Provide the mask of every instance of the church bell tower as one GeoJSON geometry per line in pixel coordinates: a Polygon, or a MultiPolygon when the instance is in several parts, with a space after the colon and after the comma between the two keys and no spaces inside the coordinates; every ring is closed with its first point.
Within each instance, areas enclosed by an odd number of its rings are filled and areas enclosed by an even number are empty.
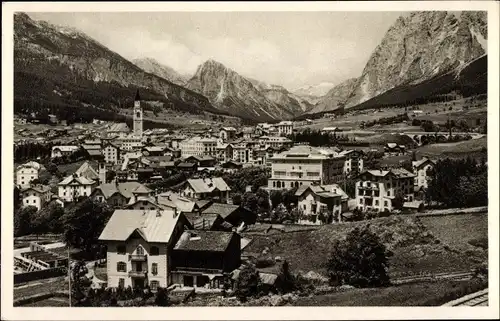
{"type": "Polygon", "coordinates": [[[143,110],[141,106],[141,100],[139,95],[139,91],[137,89],[136,95],[134,100],[133,121],[133,132],[134,136],[141,137],[142,137],[143,133],[143,110]]]}

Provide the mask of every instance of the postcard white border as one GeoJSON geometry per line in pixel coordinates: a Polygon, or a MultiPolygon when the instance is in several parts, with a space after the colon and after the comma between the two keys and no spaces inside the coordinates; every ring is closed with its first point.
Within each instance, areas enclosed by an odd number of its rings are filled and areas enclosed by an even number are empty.
{"type": "Polygon", "coordinates": [[[498,152],[499,140],[499,50],[499,3],[495,1],[390,1],[349,2],[330,2],[172,2],[168,3],[156,2],[114,2],[88,3],[82,2],[2,3],[2,158],[2,243],[1,256],[2,260],[1,317],[6,320],[142,320],[240,320],[335,319],[448,319],[466,318],[471,319],[498,318],[499,314],[498,295],[499,291],[498,268],[499,261],[498,250],[499,204],[498,200],[499,182],[498,152]],[[378,11],[422,11],[425,10],[483,10],[488,12],[488,128],[489,204],[489,290],[490,306],[482,308],[440,307],[419,308],[373,307],[302,307],[210,308],[181,308],[177,307],[161,308],[27,308],[13,307],[13,279],[12,275],[13,257],[12,231],[13,227],[13,193],[11,188],[13,180],[13,90],[13,12],[20,11],[74,12],[181,11],[378,11]]]}

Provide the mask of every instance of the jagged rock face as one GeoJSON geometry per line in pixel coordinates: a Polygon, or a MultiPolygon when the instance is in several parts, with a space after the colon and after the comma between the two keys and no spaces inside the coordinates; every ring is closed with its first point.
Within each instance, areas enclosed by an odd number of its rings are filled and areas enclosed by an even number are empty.
{"type": "Polygon", "coordinates": [[[164,65],[160,63],[156,60],[152,58],[140,58],[142,59],[137,59],[131,60],[135,65],[149,73],[156,75],[160,77],[168,80],[178,85],[183,86],[185,85],[189,77],[180,74],[172,68],[168,66],[164,65]]]}
{"type": "Polygon", "coordinates": [[[323,96],[324,96],[334,87],[334,83],[325,82],[315,85],[310,85],[301,87],[296,89],[292,91],[296,96],[300,97],[308,102],[313,105],[319,102],[323,96]]]}
{"type": "Polygon", "coordinates": [[[345,102],[353,90],[355,85],[357,84],[357,78],[351,78],[334,87],[323,97],[321,99],[308,113],[318,113],[330,111],[340,108],[345,102]]]}
{"type": "Polygon", "coordinates": [[[249,78],[247,78],[254,86],[257,89],[262,93],[263,93],[265,97],[286,109],[295,116],[299,115],[306,111],[310,110],[313,106],[308,100],[301,97],[290,92],[282,86],[272,84],[268,84],[264,82],[249,78]]]}
{"type": "Polygon", "coordinates": [[[398,86],[417,84],[436,76],[445,73],[481,56],[486,53],[486,40],[487,35],[486,14],[482,12],[463,12],[458,14],[450,12],[435,11],[415,12],[407,17],[400,17],[388,31],[369,59],[351,94],[346,103],[347,108],[355,106],[387,91],[398,86]]]}
{"type": "MultiPolygon", "coordinates": [[[[110,86],[127,86],[131,85],[150,89],[162,96],[175,99],[191,105],[195,108],[214,110],[207,98],[197,93],[175,84],[165,79],[144,71],[140,68],[83,33],[70,28],[55,26],[43,21],[32,20],[29,16],[23,13],[17,13],[14,18],[14,46],[15,72],[21,72],[27,74],[33,74],[42,79],[51,77],[61,79],[65,81],[73,81],[76,77],[90,81],[97,85],[102,82],[106,82],[110,86]]],[[[82,86],[88,86],[88,83],[78,83],[82,86]]]]}
{"type": "Polygon", "coordinates": [[[249,80],[220,63],[213,60],[209,60],[199,66],[195,74],[187,83],[187,88],[191,89],[200,93],[207,97],[213,105],[220,109],[236,115],[242,116],[256,120],[263,121],[286,119],[290,118],[294,115],[282,106],[270,100],[249,80]]]}

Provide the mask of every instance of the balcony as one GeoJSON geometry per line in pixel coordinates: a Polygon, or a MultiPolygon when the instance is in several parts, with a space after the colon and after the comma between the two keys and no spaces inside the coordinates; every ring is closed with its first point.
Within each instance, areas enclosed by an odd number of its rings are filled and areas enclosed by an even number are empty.
{"type": "Polygon", "coordinates": [[[136,271],[132,270],[128,272],[129,277],[144,278],[146,277],[147,273],[147,271],[136,271]]]}
{"type": "Polygon", "coordinates": [[[372,185],[370,186],[358,186],[359,189],[370,190],[379,190],[379,187],[376,185],[372,185]]]}
{"type": "Polygon", "coordinates": [[[144,262],[147,260],[147,255],[143,254],[129,254],[129,261],[133,261],[144,262]]]}
{"type": "Polygon", "coordinates": [[[173,269],[175,270],[173,271],[180,272],[193,272],[198,273],[215,274],[219,274],[223,272],[222,268],[220,269],[200,268],[188,267],[177,267],[173,269]]]}

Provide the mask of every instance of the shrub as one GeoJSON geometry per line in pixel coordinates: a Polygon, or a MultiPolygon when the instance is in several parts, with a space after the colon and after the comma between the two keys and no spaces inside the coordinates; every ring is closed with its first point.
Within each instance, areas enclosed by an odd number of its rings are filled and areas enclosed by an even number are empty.
{"type": "Polygon", "coordinates": [[[166,290],[166,289],[159,287],[157,290],[155,298],[155,305],[160,306],[167,306],[169,305],[169,301],[168,294],[166,290]]]}
{"type": "Polygon", "coordinates": [[[237,279],[235,283],[235,294],[240,301],[244,302],[250,297],[254,297],[258,295],[261,281],[260,277],[258,272],[253,265],[245,265],[241,270],[237,279]]]}
{"type": "Polygon", "coordinates": [[[350,285],[358,287],[363,287],[384,286],[389,284],[387,250],[377,235],[370,231],[368,225],[362,229],[356,228],[349,232],[345,239],[334,243],[332,252],[330,258],[327,263],[327,269],[331,285],[350,285]]]}
{"type": "Polygon", "coordinates": [[[475,247],[478,247],[484,250],[487,250],[488,248],[488,238],[486,237],[481,237],[479,238],[473,239],[468,241],[469,244],[475,247]]]}

